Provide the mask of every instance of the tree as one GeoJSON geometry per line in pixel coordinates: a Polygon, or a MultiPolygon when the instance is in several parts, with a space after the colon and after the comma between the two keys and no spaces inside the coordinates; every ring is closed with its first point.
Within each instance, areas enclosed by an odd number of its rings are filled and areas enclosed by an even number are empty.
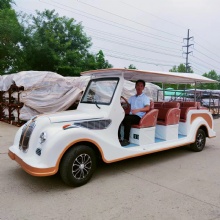
{"type": "Polygon", "coordinates": [[[111,68],[114,67],[110,64],[109,64],[108,60],[105,60],[105,58],[104,54],[102,50],[100,50],[96,55],[95,59],[96,61],[96,69],[102,69],[111,68]]]}
{"type": "MultiPolygon", "coordinates": [[[[181,64],[177,67],[178,66],[173,66],[173,68],[168,71],[170,72],[177,72],[184,73],[186,72],[186,68],[185,64],[181,64]]],[[[184,89],[192,87],[189,85],[184,85],[170,84],[166,84],[166,88],[180,89],[184,89]]],[[[190,67],[188,72],[190,73],[193,73],[193,71],[190,67]]]]}
{"type": "Polygon", "coordinates": [[[11,9],[10,3],[12,3],[12,1],[8,0],[4,0],[0,2],[0,55],[0,74],[3,74],[12,72],[17,70],[18,68],[18,63],[19,57],[22,51],[21,50],[21,42],[20,42],[22,38],[22,27],[19,23],[15,11],[11,9]]]}
{"type": "Polygon", "coordinates": [[[137,69],[133,64],[130,64],[128,67],[128,68],[125,67],[125,69],[137,69]]]}
{"type": "MultiPolygon", "coordinates": [[[[101,49],[97,54],[95,54],[87,53],[85,57],[81,60],[82,67],[80,69],[79,74],[82,71],[84,71],[96,69],[103,69],[110,68],[114,67],[110,64],[109,64],[108,60],[105,60],[105,58],[104,54],[101,49]]],[[[62,75],[66,75],[64,72],[62,75]]]]}
{"type": "MultiPolygon", "coordinates": [[[[180,72],[185,73],[186,72],[186,68],[185,64],[181,64],[177,67],[178,66],[173,66],[173,68],[168,71],[170,72],[180,72]]],[[[193,73],[193,71],[190,67],[188,72],[190,73],[193,73]]]]}
{"type": "Polygon", "coordinates": [[[93,69],[109,68],[113,66],[105,59],[104,53],[100,50],[97,54],[90,54],[88,50],[92,44],[90,39],[84,32],[81,23],[77,23],[73,18],[61,17],[53,10],[53,11],[46,10],[42,12],[37,11],[36,17],[32,15],[28,16],[24,14],[17,15],[12,9],[8,8],[10,4],[11,0],[4,0],[0,2],[0,7],[6,7],[6,9],[0,10],[0,30],[4,30],[0,32],[0,74],[27,70],[53,71],[65,76],[79,76],[80,72],[93,69]]]}
{"type": "Polygon", "coordinates": [[[14,3],[12,0],[1,0],[0,3],[0,10],[9,9],[11,9],[11,4],[14,3]]]}
{"type": "Polygon", "coordinates": [[[31,16],[31,24],[26,30],[26,32],[29,37],[29,39],[24,45],[27,63],[30,64],[28,68],[41,71],[45,70],[49,71],[53,71],[65,76],[78,76],[80,72],[92,69],[100,69],[112,67],[112,65],[105,60],[103,52],[101,50],[95,55],[89,53],[88,50],[92,43],[90,38],[86,36],[83,30],[81,23],[77,23],[73,18],[61,17],[54,11],[45,10],[44,12],[37,12],[37,16],[31,16]]]}
{"type": "MultiPolygon", "coordinates": [[[[204,89],[208,89],[213,90],[220,89],[220,87],[219,83],[209,83],[205,84],[201,84],[199,87],[199,88],[204,89]]],[[[220,76],[218,75],[217,74],[214,70],[212,70],[208,73],[204,73],[202,76],[215,80],[220,82],[220,76]]]]}
{"type": "Polygon", "coordinates": [[[91,46],[90,40],[83,31],[83,28],[80,23],[77,24],[73,18],[61,17],[54,11],[45,10],[44,12],[37,12],[37,16],[31,16],[32,21],[28,23],[32,23],[26,30],[26,32],[29,37],[29,39],[25,45],[24,44],[25,49],[26,59],[30,69],[42,71],[44,70],[57,72],[64,75],[78,75],[83,69],[83,59],[88,53],[87,49],[91,46]]]}

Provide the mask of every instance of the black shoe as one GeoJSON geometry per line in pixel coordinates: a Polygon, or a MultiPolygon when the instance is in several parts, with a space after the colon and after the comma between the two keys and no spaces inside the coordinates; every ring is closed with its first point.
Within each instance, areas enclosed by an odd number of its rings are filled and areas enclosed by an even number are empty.
{"type": "Polygon", "coordinates": [[[121,143],[122,146],[126,146],[130,144],[130,142],[128,140],[124,139],[121,143]]]}

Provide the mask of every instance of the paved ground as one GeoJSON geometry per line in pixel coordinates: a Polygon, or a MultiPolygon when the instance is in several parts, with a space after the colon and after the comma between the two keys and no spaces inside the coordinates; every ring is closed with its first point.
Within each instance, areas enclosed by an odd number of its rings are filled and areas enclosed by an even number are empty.
{"type": "Polygon", "coordinates": [[[220,136],[220,119],[215,119],[215,125],[217,133],[217,138],[208,139],[206,147],[202,152],[196,153],[189,151],[185,148],[181,148],[153,154],[108,165],[101,165],[89,183],[79,188],[72,188],[68,187],[63,183],[58,175],[47,177],[33,177],[26,173],[13,161],[11,161],[7,155],[8,146],[12,144],[14,135],[18,128],[8,124],[0,122],[0,191],[1,195],[0,204],[0,219],[4,220],[45,219],[51,219],[104,220],[116,219],[119,220],[141,220],[145,219],[156,220],[215,220],[220,219],[220,136]]]}

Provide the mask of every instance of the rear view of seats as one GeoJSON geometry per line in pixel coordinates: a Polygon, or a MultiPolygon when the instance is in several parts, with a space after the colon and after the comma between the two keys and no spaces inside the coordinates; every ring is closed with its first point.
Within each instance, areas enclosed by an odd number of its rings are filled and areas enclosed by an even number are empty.
{"type": "Polygon", "coordinates": [[[200,105],[198,107],[198,103],[196,102],[182,102],[180,108],[181,111],[180,116],[180,122],[186,122],[187,114],[189,110],[196,110],[200,105]]]}
{"type": "Polygon", "coordinates": [[[150,109],[142,118],[138,125],[133,125],[131,130],[130,137],[130,142],[140,145],[155,143],[155,142],[163,140],[169,141],[170,140],[177,140],[180,134],[186,136],[188,133],[187,124],[186,122],[188,113],[190,110],[205,109],[204,107],[201,107],[199,102],[151,102],[150,109]]]}
{"type": "Polygon", "coordinates": [[[158,115],[157,123],[156,128],[156,132],[155,137],[160,139],[167,140],[171,140],[178,139],[178,130],[180,115],[180,111],[179,106],[180,108],[180,103],[176,102],[156,102],[155,104],[155,108],[159,110],[158,115]]]}
{"type": "Polygon", "coordinates": [[[179,123],[180,115],[180,111],[179,106],[180,108],[180,103],[178,102],[157,102],[153,105],[155,105],[155,109],[157,109],[159,110],[157,122],[158,125],[164,125],[164,126],[177,124],[179,123]]]}
{"type": "Polygon", "coordinates": [[[181,112],[180,115],[179,131],[178,131],[180,135],[185,135],[185,136],[189,134],[190,120],[190,118],[186,118],[189,116],[190,117],[189,111],[192,110],[207,110],[207,108],[202,106],[201,106],[200,102],[186,101],[188,102],[181,102],[180,107],[181,112]],[[187,122],[188,119],[188,124],[187,122]]]}

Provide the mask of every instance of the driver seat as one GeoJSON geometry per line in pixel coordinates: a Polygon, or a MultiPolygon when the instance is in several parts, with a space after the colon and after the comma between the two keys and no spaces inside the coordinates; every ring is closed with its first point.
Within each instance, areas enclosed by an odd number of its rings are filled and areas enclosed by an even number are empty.
{"type": "Polygon", "coordinates": [[[141,119],[138,125],[132,125],[132,128],[138,128],[138,129],[142,128],[155,127],[156,125],[158,114],[159,110],[158,109],[154,109],[154,102],[152,101],[150,101],[150,110],[147,112],[146,113],[141,119]]]}

